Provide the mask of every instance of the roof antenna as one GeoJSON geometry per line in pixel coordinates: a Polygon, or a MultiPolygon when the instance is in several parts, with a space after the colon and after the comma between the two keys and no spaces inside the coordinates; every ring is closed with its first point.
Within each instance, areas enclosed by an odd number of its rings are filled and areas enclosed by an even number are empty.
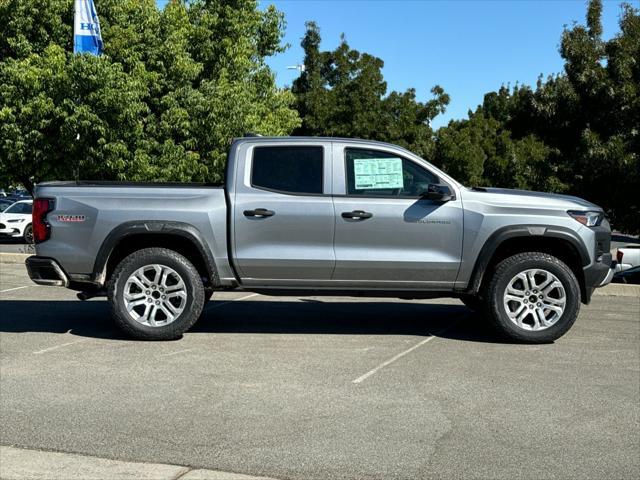
{"type": "Polygon", "coordinates": [[[248,132],[244,134],[244,137],[262,137],[262,135],[254,132],[248,132]]]}

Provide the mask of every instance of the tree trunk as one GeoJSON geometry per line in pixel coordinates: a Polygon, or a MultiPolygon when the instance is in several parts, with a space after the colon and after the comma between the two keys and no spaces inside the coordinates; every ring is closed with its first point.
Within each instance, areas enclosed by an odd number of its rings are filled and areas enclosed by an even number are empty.
{"type": "Polygon", "coordinates": [[[35,184],[34,183],[30,178],[26,177],[22,177],[21,176],[20,181],[25,189],[29,192],[29,193],[33,198],[34,192],[34,188],[35,184]]]}

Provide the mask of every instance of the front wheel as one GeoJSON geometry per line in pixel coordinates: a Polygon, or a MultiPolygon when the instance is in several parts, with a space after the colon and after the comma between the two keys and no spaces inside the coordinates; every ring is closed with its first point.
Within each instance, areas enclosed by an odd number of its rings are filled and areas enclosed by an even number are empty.
{"type": "Polygon", "coordinates": [[[23,238],[25,242],[29,244],[33,244],[34,243],[33,230],[32,225],[30,224],[25,227],[25,229],[23,233],[23,238]]]}
{"type": "Polygon", "coordinates": [[[115,322],[125,333],[134,338],[146,340],[170,340],[178,338],[196,322],[203,308],[205,294],[201,278],[196,268],[186,258],[174,251],[162,248],[147,248],[135,252],[126,257],[116,268],[109,283],[108,296],[115,322]]]}
{"type": "Polygon", "coordinates": [[[538,252],[528,252],[512,256],[502,261],[496,268],[486,290],[485,312],[496,328],[511,340],[527,343],[547,343],[556,340],[569,330],[578,316],[580,304],[580,291],[578,281],[572,270],[567,265],[557,258],[547,254],[538,252]]]}

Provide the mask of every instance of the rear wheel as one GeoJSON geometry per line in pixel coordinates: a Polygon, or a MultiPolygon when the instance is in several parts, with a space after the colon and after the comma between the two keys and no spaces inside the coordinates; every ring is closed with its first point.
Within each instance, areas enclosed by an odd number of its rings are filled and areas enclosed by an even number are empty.
{"type": "Polygon", "coordinates": [[[126,333],[135,338],[147,340],[170,340],[178,338],[196,322],[203,308],[205,294],[201,278],[195,267],[183,256],[172,250],[160,248],[148,248],[133,253],[122,260],[115,270],[109,283],[108,296],[116,324],[126,333]]]}
{"type": "Polygon", "coordinates": [[[528,252],[515,255],[504,260],[497,266],[485,293],[485,312],[496,328],[510,339],[526,343],[547,343],[556,340],[569,330],[578,316],[580,304],[580,291],[578,281],[571,269],[559,259],[550,255],[538,252],[528,252]]]}

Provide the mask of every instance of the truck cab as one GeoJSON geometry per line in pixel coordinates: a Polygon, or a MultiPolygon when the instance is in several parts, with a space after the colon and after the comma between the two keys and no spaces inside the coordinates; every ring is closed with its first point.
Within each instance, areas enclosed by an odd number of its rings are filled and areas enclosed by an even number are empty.
{"type": "Polygon", "coordinates": [[[348,289],[423,290],[453,289],[461,263],[463,235],[463,210],[457,182],[403,149],[382,143],[310,139],[265,141],[261,139],[235,143],[228,182],[231,217],[231,258],[244,285],[255,287],[316,288],[348,289]],[[448,192],[447,202],[436,194],[429,197],[429,185],[437,185],[448,192]]]}

